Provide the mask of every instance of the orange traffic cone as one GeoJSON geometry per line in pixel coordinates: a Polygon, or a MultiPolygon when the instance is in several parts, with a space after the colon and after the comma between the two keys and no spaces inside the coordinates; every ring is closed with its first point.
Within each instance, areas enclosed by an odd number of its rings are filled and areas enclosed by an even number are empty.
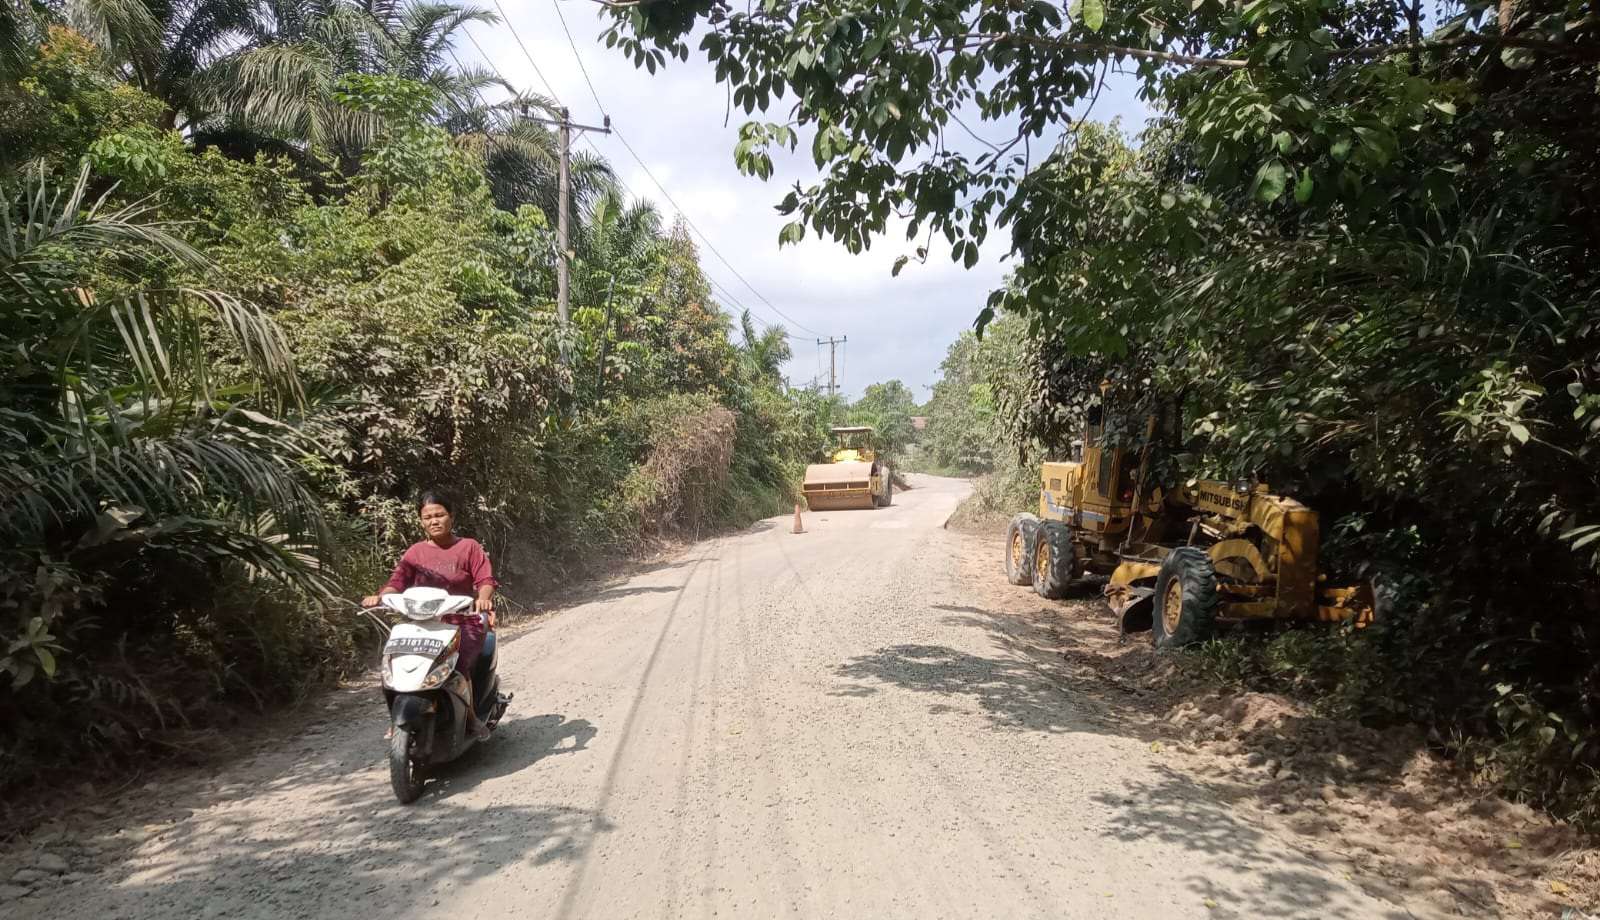
{"type": "Polygon", "coordinates": [[[801,507],[800,503],[796,503],[795,507],[793,528],[792,533],[797,534],[801,534],[806,532],[803,525],[801,513],[801,507]]]}

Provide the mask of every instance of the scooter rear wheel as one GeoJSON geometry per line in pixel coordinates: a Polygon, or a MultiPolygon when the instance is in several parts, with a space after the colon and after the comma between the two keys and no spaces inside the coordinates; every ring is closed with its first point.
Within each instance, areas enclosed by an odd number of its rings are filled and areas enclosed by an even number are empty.
{"type": "Polygon", "coordinates": [[[413,758],[414,736],[409,730],[396,728],[391,739],[389,762],[392,788],[401,804],[409,804],[419,798],[422,793],[424,784],[421,767],[413,758]]]}

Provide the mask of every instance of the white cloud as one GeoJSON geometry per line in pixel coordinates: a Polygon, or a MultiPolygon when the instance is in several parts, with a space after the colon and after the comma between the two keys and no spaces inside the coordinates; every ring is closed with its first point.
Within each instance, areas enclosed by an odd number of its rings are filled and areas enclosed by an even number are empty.
{"type": "MultiPolygon", "coordinates": [[[[779,173],[766,183],[738,174],[731,156],[745,112],[727,112],[727,89],[715,82],[713,69],[695,52],[687,62],[673,61],[653,76],[601,41],[606,26],[596,5],[585,0],[500,0],[510,24],[468,27],[490,62],[520,90],[554,93],[579,123],[599,124],[602,117],[556,16],[558,2],[594,86],[615,126],[713,246],[770,302],[796,322],[783,321],[710,252],[702,248],[702,263],[717,282],[765,322],[782,322],[799,340],[788,372],[797,384],[826,369],[826,350],[809,345],[813,333],[847,336],[844,387],[852,396],[873,381],[899,378],[924,398],[950,342],[971,324],[1008,266],[999,260],[1010,247],[1004,232],[992,235],[982,248],[980,263],[969,272],[949,260],[948,247],[935,246],[926,265],[910,264],[897,279],[889,272],[896,257],[914,248],[897,229],[857,257],[837,245],[810,237],[797,247],[778,248],[777,234],[787,219],[773,209],[794,182],[808,183],[815,177],[806,147],[777,164],[779,173]],[[550,84],[547,89],[512,36],[513,26],[550,84]]],[[[676,212],[616,137],[595,136],[590,141],[609,159],[633,194],[655,200],[665,216],[676,212]]],[[[1118,113],[1135,125],[1145,117],[1144,107],[1123,87],[1109,88],[1095,115],[1106,119],[1118,113]]],[[[479,57],[471,43],[456,49],[464,60],[479,57]]]]}

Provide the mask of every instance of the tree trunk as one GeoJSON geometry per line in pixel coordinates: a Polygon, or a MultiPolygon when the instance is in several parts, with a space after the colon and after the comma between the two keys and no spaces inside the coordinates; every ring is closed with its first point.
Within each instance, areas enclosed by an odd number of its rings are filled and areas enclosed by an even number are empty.
{"type": "Polygon", "coordinates": [[[1518,0],[1500,0],[1498,7],[1498,26],[1501,36],[1509,35],[1518,11],[1518,0]]]}

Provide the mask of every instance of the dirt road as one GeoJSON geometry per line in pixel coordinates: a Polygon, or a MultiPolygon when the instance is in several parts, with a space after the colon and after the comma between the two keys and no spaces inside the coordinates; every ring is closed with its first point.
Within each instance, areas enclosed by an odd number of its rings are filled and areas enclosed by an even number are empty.
{"type": "Polygon", "coordinates": [[[0,904],[20,917],[573,918],[1411,917],[1408,906],[1366,894],[1333,864],[1221,802],[1025,650],[981,598],[987,590],[952,561],[963,539],[940,528],[968,488],[958,481],[922,477],[887,510],[809,514],[801,536],[782,518],[712,542],[542,621],[502,647],[502,679],[518,695],[494,742],[456,765],[413,807],[394,803],[382,759],[383,708],[374,695],[332,697],[328,720],[214,776],[197,776],[142,793],[163,807],[151,821],[112,812],[81,842],[94,874],[0,904]]]}

